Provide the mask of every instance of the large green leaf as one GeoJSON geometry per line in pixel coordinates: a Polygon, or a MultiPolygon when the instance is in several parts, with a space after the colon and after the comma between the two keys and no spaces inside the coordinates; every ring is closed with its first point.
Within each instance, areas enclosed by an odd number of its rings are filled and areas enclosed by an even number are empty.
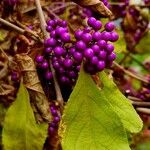
{"type": "Polygon", "coordinates": [[[113,110],[117,113],[121,120],[126,130],[127,130],[134,133],[139,132],[142,128],[143,126],[142,121],[129,101],[119,90],[112,80],[107,76],[105,72],[101,72],[100,75],[101,82],[103,83],[103,87],[101,91],[100,92],[105,95],[109,102],[112,106],[113,110]]]}
{"type": "Polygon", "coordinates": [[[85,73],[81,70],[77,83],[71,95],[64,111],[64,115],[63,115],[59,130],[59,134],[62,138],[62,146],[63,150],[130,150],[128,143],[126,134],[123,126],[120,119],[114,111],[105,96],[101,94],[98,88],[91,78],[91,76],[85,73]]]}
{"type": "Polygon", "coordinates": [[[29,102],[29,96],[27,91],[23,85],[21,84],[17,97],[16,101],[11,105],[6,114],[6,115],[3,128],[2,139],[2,143],[4,147],[4,150],[41,150],[43,149],[43,145],[45,141],[46,135],[47,137],[47,124],[42,124],[40,125],[36,123],[32,109],[29,102]]]}

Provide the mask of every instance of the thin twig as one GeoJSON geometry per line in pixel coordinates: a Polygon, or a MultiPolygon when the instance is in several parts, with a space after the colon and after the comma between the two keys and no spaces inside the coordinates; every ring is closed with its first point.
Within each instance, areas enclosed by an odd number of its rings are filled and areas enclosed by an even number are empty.
{"type": "Polygon", "coordinates": [[[148,108],[136,108],[137,111],[141,113],[145,113],[144,114],[150,115],[150,109],[148,108]]]}
{"type": "Polygon", "coordinates": [[[148,80],[144,79],[145,78],[137,75],[136,75],[131,72],[127,70],[123,67],[117,63],[116,62],[112,63],[117,67],[121,69],[123,72],[132,77],[136,79],[145,83],[150,84],[150,82],[148,80]]]}
{"type": "MultiPolygon", "coordinates": [[[[43,12],[41,7],[40,2],[39,0],[35,0],[35,4],[36,4],[37,11],[39,15],[40,22],[42,31],[43,31],[44,35],[45,38],[49,38],[49,35],[47,31],[46,30],[46,23],[43,12]]],[[[58,103],[59,102],[61,109],[63,109],[63,105],[64,103],[60,88],[58,82],[56,78],[55,71],[53,68],[52,64],[51,63],[50,61],[50,67],[53,75],[55,90],[58,103]]]]}
{"type": "Polygon", "coordinates": [[[138,106],[149,107],[150,107],[150,102],[141,102],[143,101],[139,102],[135,101],[137,102],[133,101],[131,101],[132,105],[138,106]]]}
{"type": "Polygon", "coordinates": [[[38,35],[34,33],[34,32],[29,29],[25,28],[27,29],[23,29],[13,24],[8,21],[1,18],[0,19],[0,23],[2,23],[2,24],[7,26],[11,28],[15,31],[21,34],[29,33],[31,36],[32,34],[31,38],[33,38],[35,40],[41,41],[42,42],[38,35]]]}
{"type": "Polygon", "coordinates": [[[44,7],[46,8],[42,8],[44,9],[50,14],[57,19],[60,19],[54,12],[47,7],[44,7]]]}
{"type": "Polygon", "coordinates": [[[133,101],[143,101],[141,99],[133,96],[128,96],[127,98],[133,101]]]}
{"type": "Polygon", "coordinates": [[[9,27],[22,34],[26,33],[25,32],[25,30],[7,21],[1,18],[0,17],[0,22],[5,25],[9,27]]]}

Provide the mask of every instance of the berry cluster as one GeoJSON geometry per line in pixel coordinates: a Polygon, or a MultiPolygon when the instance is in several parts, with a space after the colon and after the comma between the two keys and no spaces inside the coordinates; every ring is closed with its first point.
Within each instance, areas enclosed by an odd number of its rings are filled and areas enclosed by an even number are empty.
{"type": "Polygon", "coordinates": [[[90,17],[87,22],[88,22],[88,26],[81,30],[75,31],[74,35],[76,40],[73,42],[71,41],[71,37],[68,30],[66,21],[56,19],[48,21],[46,29],[50,34],[50,38],[45,39],[44,46],[45,46],[44,51],[44,56],[38,55],[35,61],[38,63],[38,67],[42,69],[45,77],[48,81],[52,79],[52,74],[50,70],[48,60],[50,60],[56,73],[57,78],[60,84],[65,84],[72,85],[76,80],[78,76],[78,73],[80,69],[81,62],[85,63],[84,64],[85,71],[91,74],[95,74],[97,72],[102,71],[105,67],[109,68],[112,64],[113,61],[116,57],[115,53],[113,52],[114,48],[113,44],[109,42],[114,42],[118,40],[118,33],[114,32],[115,26],[113,22],[109,22],[105,24],[103,31],[98,31],[102,28],[102,24],[98,19],[97,21],[94,17],[90,17]]]}
{"type": "Polygon", "coordinates": [[[52,121],[49,125],[49,133],[52,134],[57,130],[59,124],[60,118],[60,114],[58,110],[58,105],[57,107],[56,103],[52,103],[50,107],[50,110],[53,117],[52,121]]]}
{"type": "Polygon", "coordinates": [[[114,42],[118,40],[119,37],[117,33],[113,31],[115,28],[115,26],[113,22],[109,22],[105,24],[104,29],[105,27],[105,31],[100,32],[99,30],[102,28],[102,23],[94,18],[95,17],[90,17],[88,20],[88,27],[86,27],[82,30],[77,30],[75,33],[75,37],[77,41],[76,40],[75,47],[75,51],[73,54],[74,61],[81,62],[83,59],[84,61],[84,67],[87,72],[91,74],[95,74],[97,72],[101,71],[106,67],[108,67],[109,68],[112,64],[113,61],[116,57],[115,53],[113,52],[114,48],[113,44],[109,42],[114,42]]]}
{"type": "MultiPolygon", "coordinates": [[[[71,85],[76,79],[78,75],[78,73],[80,69],[79,63],[74,62],[72,57],[72,53],[70,49],[70,43],[72,48],[72,45],[69,32],[68,33],[67,22],[65,21],[56,19],[54,20],[49,20],[47,23],[47,30],[50,34],[50,38],[46,39],[45,40],[44,45],[45,47],[44,52],[46,57],[49,56],[51,56],[47,59],[51,59],[52,64],[54,69],[55,69],[57,77],[59,82],[63,84],[67,84],[71,85]]],[[[39,56],[36,58],[36,62],[37,62],[39,67],[44,70],[47,70],[49,66],[47,60],[45,60],[43,56],[39,56]]],[[[52,74],[50,71],[46,71],[45,78],[49,80],[52,79],[52,74]]],[[[73,52],[73,47],[72,50],[73,52]]]]}

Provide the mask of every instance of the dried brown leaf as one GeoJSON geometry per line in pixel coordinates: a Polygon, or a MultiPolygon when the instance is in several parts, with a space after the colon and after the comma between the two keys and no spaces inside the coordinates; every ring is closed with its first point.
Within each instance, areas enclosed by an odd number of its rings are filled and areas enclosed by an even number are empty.
{"type": "Polygon", "coordinates": [[[15,89],[12,85],[8,85],[4,83],[0,83],[0,96],[5,96],[12,93],[12,91],[13,93],[15,89]]]}
{"type": "Polygon", "coordinates": [[[18,54],[17,53],[16,58],[17,61],[23,76],[23,82],[28,91],[30,95],[30,98],[33,110],[35,114],[37,121],[38,122],[42,121],[41,118],[49,122],[51,119],[51,117],[49,109],[49,105],[47,97],[46,97],[41,85],[37,74],[35,65],[32,59],[26,54],[18,54]]]}
{"type": "Polygon", "coordinates": [[[104,5],[104,3],[99,0],[73,0],[74,2],[84,7],[88,7],[92,9],[92,10],[97,12],[98,13],[99,13],[104,16],[111,17],[113,16],[111,11],[104,5]]]}

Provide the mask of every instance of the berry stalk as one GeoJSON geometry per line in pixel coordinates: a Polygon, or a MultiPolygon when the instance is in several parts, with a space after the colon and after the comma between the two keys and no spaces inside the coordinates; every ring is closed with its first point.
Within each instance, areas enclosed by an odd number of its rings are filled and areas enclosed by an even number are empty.
{"type": "MultiPolygon", "coordinates": [[[[43,30],[44,36],[46,39],[49,38],[49,35],[47,31],[46,30],[46,23],[43,12],[41,6],[40,1],[39,0],[35,0],[35,2],[36,6],[40,21],[42,32],[43,30]]],[[[55,70],[54,70],[52,65],[50,63],[50,67],[52,71],[54,82],[55,89],[57,100],[59,103],[62,110],[63,108],[63,103],[64,103],[63,99],[59,85],[57,81],[57,79],[55,75],[55,70]]]]}

